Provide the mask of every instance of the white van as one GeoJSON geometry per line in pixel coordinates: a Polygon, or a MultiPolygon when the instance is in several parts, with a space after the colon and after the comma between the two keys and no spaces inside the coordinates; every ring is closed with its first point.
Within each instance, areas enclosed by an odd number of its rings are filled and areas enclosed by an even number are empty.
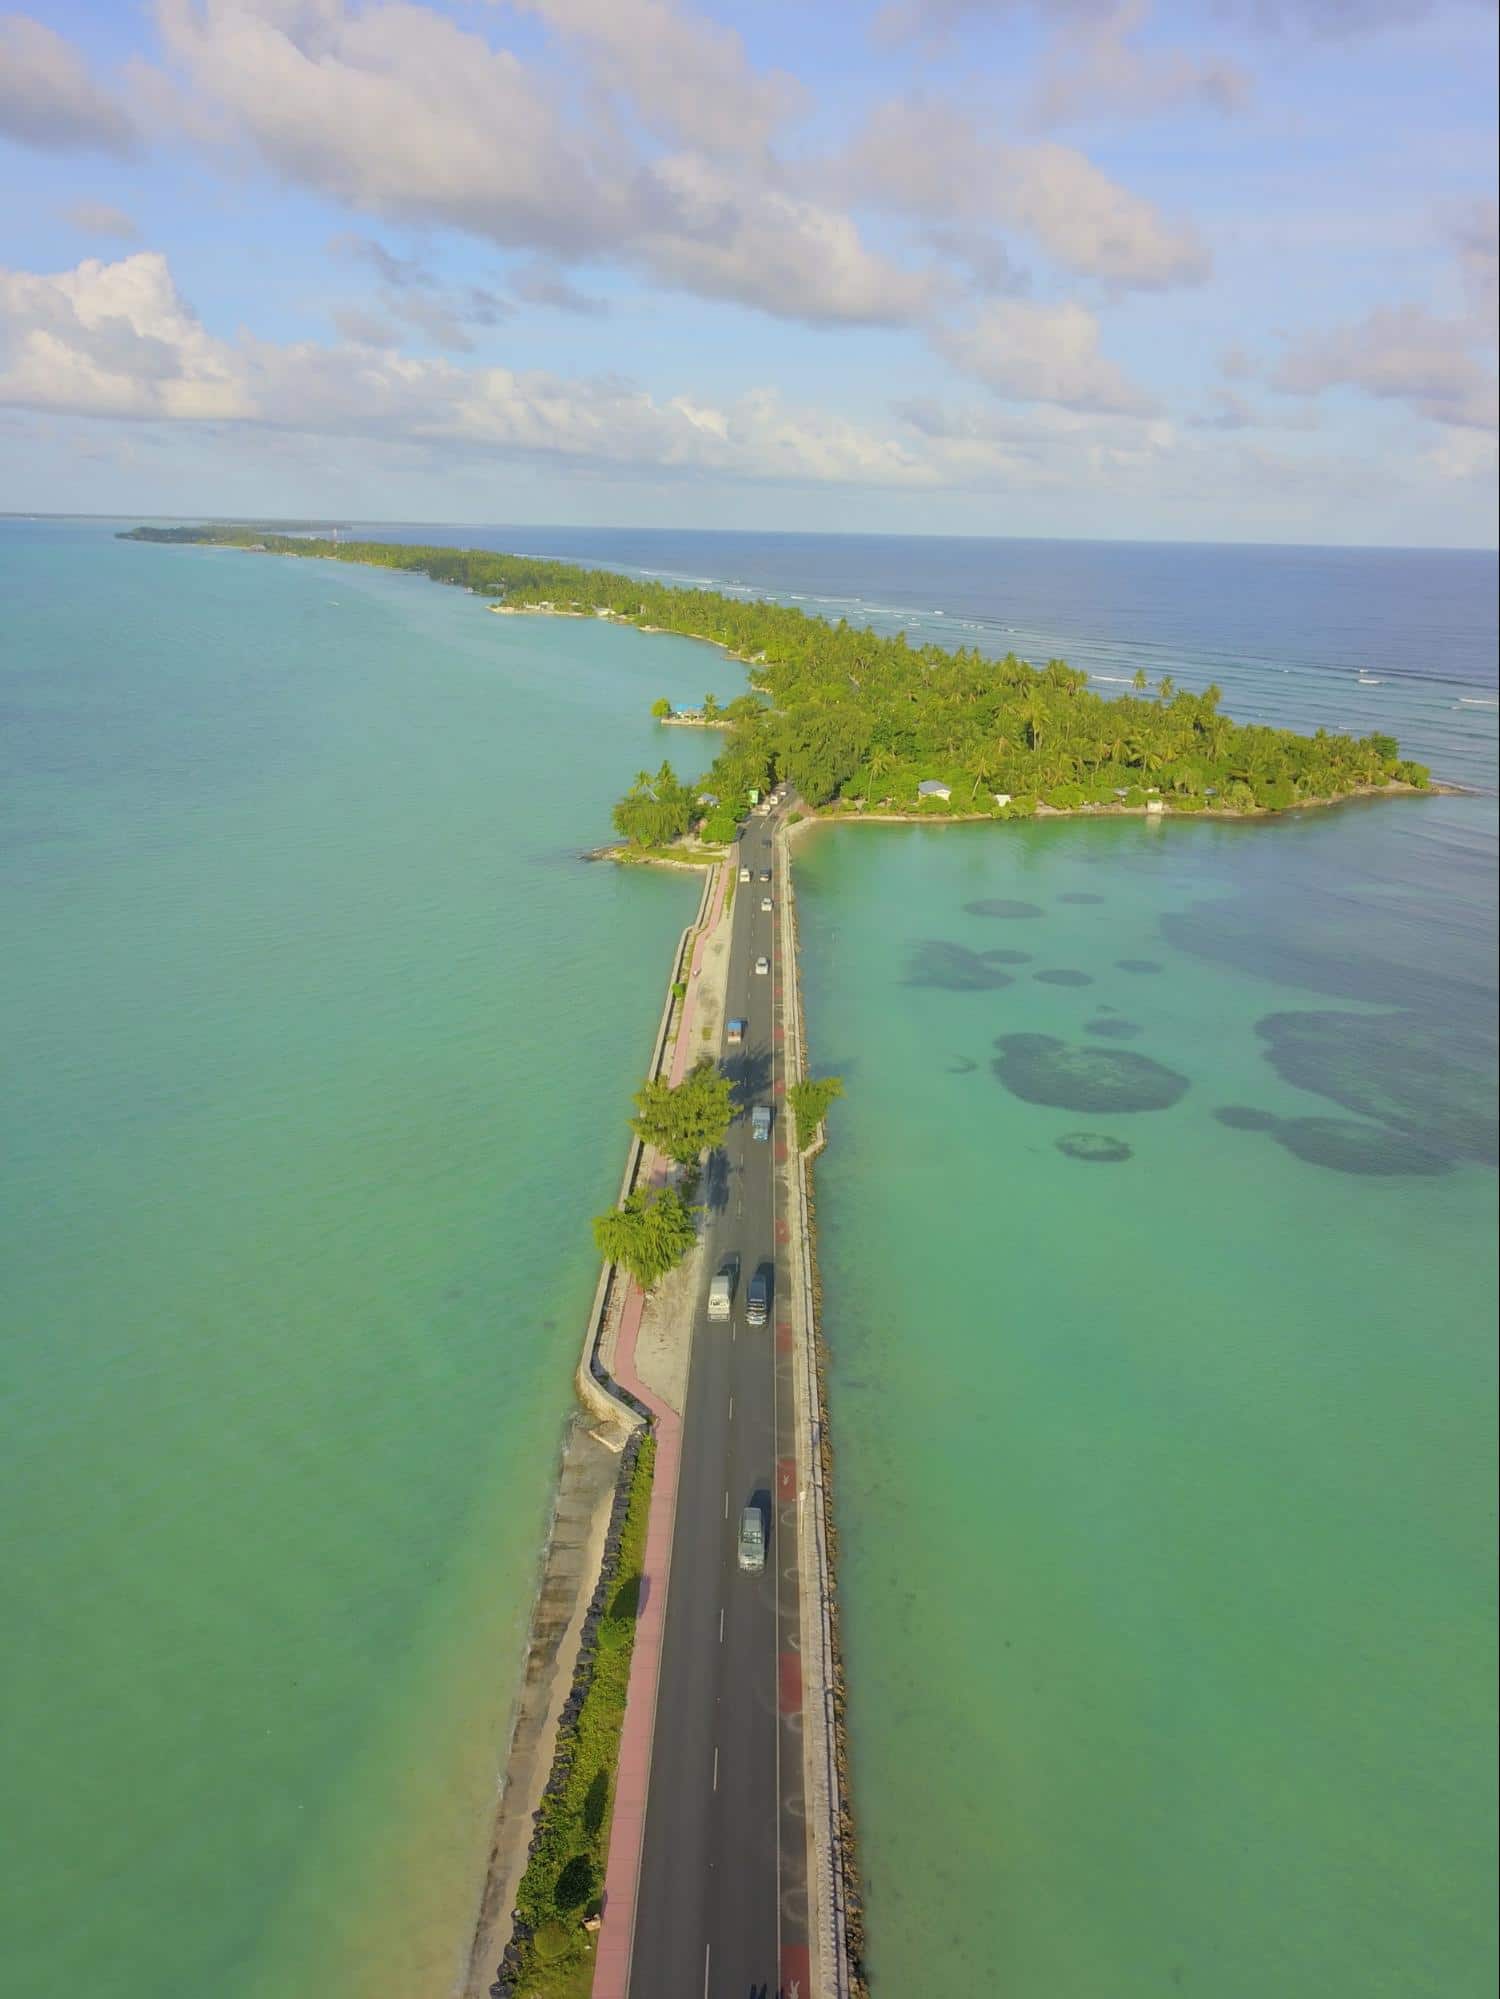
{"type": "Polygon", "coordinates": [[[711,1321],[727,1321],[731,1316],[736,1267],[732,1260],[727,1260],[711,1280],[708,1294],[707,1315],[711,1321]]]}

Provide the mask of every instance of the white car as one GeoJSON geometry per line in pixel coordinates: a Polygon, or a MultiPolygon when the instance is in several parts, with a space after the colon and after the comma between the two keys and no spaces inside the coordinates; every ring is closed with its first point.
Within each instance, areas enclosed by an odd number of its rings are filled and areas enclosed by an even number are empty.
{"type": "Polygon", "coordinates": [[[741,883],[749,883],[751,879],[751,869],[747,866],[740,866],[738,874],[738,878],[741,883]]]}
{"type": "Polygon", "coordinates": [[[766,956],[759,956],[756,961],[754,968],[756,975],[767,975],[770,969],[769,960],[766,956]]]}
{"type": "Polygon", "coordinates": [[[762,897],[761,904],[761,909],[763,913],[771,913],[773,910],[773,900],[771,896],[767,895],[762,897]]]}

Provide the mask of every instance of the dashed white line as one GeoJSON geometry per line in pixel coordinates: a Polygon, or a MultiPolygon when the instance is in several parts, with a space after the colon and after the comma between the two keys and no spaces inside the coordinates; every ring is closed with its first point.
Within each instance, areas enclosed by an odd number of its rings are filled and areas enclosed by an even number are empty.
{"type": "Polygon", "coordinates": [[[727,1521],[729,1508],[729,1496],[727,1488],[724,1495],[724,1517],[727,1521]]]}
{"type": "Polygon", "coordinates": [[[725,1623],[725,1612],[723,1607],[721,1606],[719,1618],[719,1643],[723,1643],[725,1623]]]}
{"type": "Polygon", "coordinates": [[[734,1411],[734,1397],[731,1395],[729,1399],[728,1410],[728,1420],[732,1423],[734,1411]]]}
{"type": "Polygon", "coordinates": [[[710,1964],[711,1946],[706,1943],[705,1950],[704,1993],[706,1999],[709,1989],[710,1964]]]}
{"type": "Polygon", "coordinates": [[[719,1750],[716,1744],[714,1752],[712,1787],[716,1794],[717,1788],[719,1761],[719,1750]]]}

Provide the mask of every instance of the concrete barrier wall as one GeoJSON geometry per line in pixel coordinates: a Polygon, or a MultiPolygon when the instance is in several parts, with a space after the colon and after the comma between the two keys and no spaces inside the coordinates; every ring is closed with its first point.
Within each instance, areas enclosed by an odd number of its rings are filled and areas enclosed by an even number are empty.
{"type": "MultiPolygon", "coordinates": [[[[818,1324],[808,1180],[811,1159],[825,1142],[822,1130],[808,1152],[800,1150],[792,1124],[790,1192],[796,1290],[800,1321],[797,1391],[805,1499],[799,1529],[803,1582],[804,1781],[811,1847],[809,1921],[815,1949],[815,1989],[822,1999],[849,1999],[857,1989],[850,1925],[850,1884],[854,1877],[851,1824],[843,1791],[840,1746],[838,1645],[833,1612],[833,1560],[830,1542],[827,1449],[817,1368],[818,1324]]],[[[790,840],[782,830],[777,841],[783,961],[792,968],[785,995],[785,1066],[790,1082],[807,1077],[808,1059],[803,1025],[790,840]]]]}

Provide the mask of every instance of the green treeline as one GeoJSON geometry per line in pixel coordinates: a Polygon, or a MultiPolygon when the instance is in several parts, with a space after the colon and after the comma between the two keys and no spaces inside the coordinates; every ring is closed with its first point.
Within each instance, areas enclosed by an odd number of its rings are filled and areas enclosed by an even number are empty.
{"type": "Polygon", "coordinates": [[[1057,659],[1038,669],[1011,655],[996,660],[962,647],[955,652],[837,624],[765,600],[746,601],[544,560],[483,551],[301,538],[241,527],[136,529],[130,539],[224,544],[415,570],[519,607],[539,606],[599,614],[720,643],[747,660],[754,691],[722,710],[733,725],[708,772],[686,784],[665,763],[655,776],[642,772],[615,811],[617,829],[635,845],[659,845],[679,837],[707,812],[715,837],[724,837],[748,804],[748,791],[788,780],[811,805],[1024,817],[1042,803],[1057,809],[1143,804],[1149,790],[1175,810],[1271,811],[1392,783],[1426,787],[1427,769],[1401,758],[1395,738],[1375,733],[1360,739],[1237,724],[1219,711],[1220,689],[1187,694],[1167,679],[1108,700],[1090,689],[1086,674],[1057,659]],[[946,785],[952,797],[918,796],[924,780],[946,785]]]}

